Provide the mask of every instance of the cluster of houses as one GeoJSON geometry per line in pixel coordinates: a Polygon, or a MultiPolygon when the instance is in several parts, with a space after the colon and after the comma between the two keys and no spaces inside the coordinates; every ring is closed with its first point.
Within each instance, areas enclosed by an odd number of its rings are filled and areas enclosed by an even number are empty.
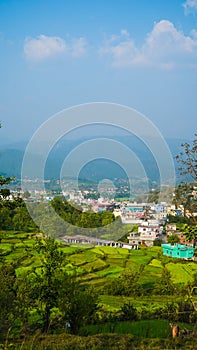
{"type": "Polygon", "coordinates": [[[166,225],[165,230],[163,225],[155,220],[149,220],[143,222],[143,224],[138,225],[138,228],[137,232],[130,232],[127,238],[128,239],[128,243],[111,240],[107,240],[98,238],[81,235],[69,236],[65,236],[63,240],[68,244],[89,244],[97,246],[108,246],[116,248],[134,249],[138,250],[140,246],[150,247],[154,245],[156,240],[160,240],[160,242],[164,242],[161,245],[163,249],[163,254],[175,258],[192,259],[194,256],[194,251],[193,242],[187,242],[185,235],[177,232],[176,229],[176,225],[166,225]],[[175,244],[171,244],[167,243],[167,237],[172,234],[176,234],[179,238],[179,243],[175,244]]]}
{"type": "MultiPolygon", "coordinates": [[[[101,239],[79,235],[75,236],[65,236],[64,241],[69,244],[89,244],[103,246],[120,247],[130,249],[139,249],[140,246],[145,246],[150,247],[154,245],[156,241],[160,241],[163,250],[163,254],[173,257],[191,259],[194,255],[194,251],[193,242],[188,242],[184,234],[177,232],[175,223],[166,225],[166,218],[168,214],[178,216],[182,216],[182,208],[177,209],[172,204],[163,202],[158,204],[152,203],[131,203],[127,202],[123,203],[115,203],[113,199],[100,198],[96,200],[89,199],[85,199],[81,191],[69,192],[69,199],[80,203],[84,211],[87,211],[89,207],[95,212],[109,211],[113,213],[115,217],[120,217],[123,224],[137,224],[138,228],[136,232],[130,232],[127,238],[129,243],[127,243],[101,239]],[[168,235],[176,234],[179,238],[179,243],[172,245],[167,243],[168,235]]],[[[54,197],[47,197],[46,193],[44,193],[44,199],[47,201],[52,199],[54,197]]],[[[41,193],[35,192],[35,196],[41,193]]]]}
{"type": "Polygon", "coordinates": [[[130,232],[130,235],[127,237],[129,241],[130,246],[134,249],[138,249],[140,245],[149,246],[147,247],[153,246],[155,241],[160,240],[163,242],[161,245],[163,249],[163,254],[172,257],[177,258],[192,259],[194,256],[195,247],[194,246],[194,241],[188,242],[185,235],[176,231],[176,224],[167,224],[165,227],[165,232],[163,226],[152,222],[147,221],[142,225],[138,225],[138,232],[130,232]],[[173,244],[167,243],[167,237],[175,233],[179,239],[179,243],[173,244]]]}

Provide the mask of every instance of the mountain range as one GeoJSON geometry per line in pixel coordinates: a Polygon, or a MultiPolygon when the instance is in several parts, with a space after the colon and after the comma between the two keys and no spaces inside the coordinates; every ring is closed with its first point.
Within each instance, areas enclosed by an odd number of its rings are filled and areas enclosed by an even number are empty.
{"type": "MultiPolygon", "coordinates": [[[[116,161],[116,154],[109,159],[105,159],[105,157],[89,161],[79,170],[79,178],[95,181],[99,181],[105,178],[111,179],[118,178],[127,178],[127,175],[124,169],[116,161]]],[[[58,142],[49,153],[49,155],[46,161],[45,170],[45,178],[50,179],[59,179],[62,166],[65,159],[69,154],[73,150],[78,146],[80,150],[80,145],[91,139],[85,136],[84,138],[73,139],[69,140],[63,139],[58,142]]],[[[21,178],[21,167],[27,143],[26,141],[18,143],[0,144],[0,173],[9,176],[14,176],[19,179],[21,178]]],[[[127,137],[120,136],[113,139],[121,144],[124,144],[128,149],[132,151],[140,161],[144,168],[148,178],[153,181],[157,181],[159,177],[159,173],[157,163],[149,149],[145,146],[143,142],[136,137],[132,136],[131,137],[125,136],[127,137]]],[[[178,167],[175,160],[175,156],[181,152],[181,144],[186,140],[176,139],[165,139],[172,155],[178,178],[179,177],[177,169],[178,167]]],[[[37,162],[41,156],[39,153],[32,155],[32,169],[29,169],[30,177],[34,178],[37,175],[35,171],[37,162]]],[[[123,153],[121,156],[124,163],[131,162],[127,155],[123,153]]]]}

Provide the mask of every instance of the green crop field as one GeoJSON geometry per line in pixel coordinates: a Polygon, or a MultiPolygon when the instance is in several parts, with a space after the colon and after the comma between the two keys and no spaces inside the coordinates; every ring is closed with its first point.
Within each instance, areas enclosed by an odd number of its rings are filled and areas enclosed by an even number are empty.
{"type": "MultiPolygon", "coordinates": [[[[194,280],[194,276],[197,272],[197,262],[178,260],[163,256],[161,247],[142,248],[136,251],[120,248],[91,246],[89,245],[69,245],[58,239],[59,248],[65,255],[63,268],[70,276],[76,276],[77,280],[83,285],[91,287],[98,295],[98,310],[97,312],[98,322],[81,327],[77,339],[90,339],[97,342],[98,333],[99,334],[109,340],[109,333],[113,338],[118,336],[121,341],[127,339],[128,343],[132,340],[134,348],[138,348],[139,343],[142,342],[142,349],[152,349],[151,345],[148,347],[144,341],[150,342],[150,344],[158,344],[158,349],[164,348],[168,344],[169,350],[172,344],[171,333],[169,322],[173,314],[171,307],[182,302],[183,298],[181,294],[171,295],[161,295],[158,293],[154,293],[154,286],[160,281],[164,267],[170,272],[172,281],[174,286],[181,286],[186,285],[194,280]],[[129,273],[138,274],[138,282],[142,291],[141,295],[133,295],[132,290],[129,296],[121,295],[116,295],[113,290],[113,283],[119,281],[123,281],[123,276],[130,276],[129,273]],[[133,307],[138,316],[135,318],[120,320],[119,316],[127,305],[133,307]],[[100,318],[104,317],[105,321],[99,322],[100,318]],[[112,293],[109,292],[110,284],[112,287],[112,293]],[[160,312],[159,318],[157,319],[158,312],[160,312]]],[[[2,231],[0,247],[1,258],[0,262],[14,263],[16,267],[16,276],[22,278],[33,269],[39,274],[42,262],[42,258],[37,250],[35,246],[37,234],[32,232],[28,232],[2,231]]],[[[40,350],[46,348],[56,349],[50,346],[48,347],[38,347],[43,338],[35,342],[35,337],[31,340],[24,343],[24,350],[31,348],[34,343],[34,348],[40,350]]],[[[185,338],[183,348],[195,349],[195,341],[191,334],[190,338],[185,338]]],[[[196,325],[193,323],[183,323],[179,322],[180,327],[190,329],[192,333],[196,331],[196,325]]],[[[29,322],[38,322],[36,317],[34,321],[34,312],[33,310],[29,322]]],[[[197,294],[193,294],[193,302],[197,304],[197,294]]],[[[49,333],[44,341],[48,342],[51,336],[49,333]]],[[[23,349],[23,343],[18,348],[16,343],[16,350],[23,349]]],[[[84,348],[90,349],[85,344],[84,348]]],[[[75,336],[71,337],[75,342],[75,336]]],[[[70,349],[70,344],[66,348],[70,349]]],[[[100,349],[104,349],[103,344],[100,349]]],[[[126,345],[122,349],[127,349],[126,345]]],[[[178,340],[181,345],[181,339],[178,340]]],[[[80,348],[77,344],[77,349],[80,348]]]]}
{"type": "MultiPolygon", "coordinates": [[[[170,272],[174,284],[186,284],[192,281],[195,273],[197,273],[197,262],[181,262],[162,256],[162,247],[141,248],[140,250],[130,250],[121,248],[105,247],[93,247],[86,245],[66,245],[63,241],[59,240],[60,249],[65,253],[65,269],[70,274],[76,274],[82,283],[87,283],[99,289],[119,276],[127,269],[136,272],[140,272],[140,283],[145,290],[152,287],[158,280],[161,276],[164,262],[166,267],[170,272]]],[[[8,262],[17,262],[17,276],[36,267],[40,266],[40,258],[34,247],[36,239],[36,234],[29,232],[1,231],[2,240],[1,238],[0,248],[3,259],[8,262]]],[[[100,300],[106,310],[117,310],[127,299],[139,308],[144,306],[142,304],[159,305],[171,300],[171,297],[161,297],[151,300],[145,296],[138,298],[101,295],[100,300]]]]}
{"type": "Polygon", "coordinates": [[[197,273],[197,264],[195,263],[182,264],[178,263],[175,264],[171,262],[172,263],[167,264],[167,268],[171,273],[173,282],[176,283],[182,283],[187,284],[187,283],[192,281],[194,273],[197,273]]]}

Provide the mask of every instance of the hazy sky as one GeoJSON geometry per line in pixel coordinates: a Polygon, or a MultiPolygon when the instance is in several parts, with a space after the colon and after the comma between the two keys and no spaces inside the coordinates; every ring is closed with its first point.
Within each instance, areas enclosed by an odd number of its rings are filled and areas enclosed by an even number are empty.
{"type": "Polygon", "coordinates": [[[197,0],[180,1],[176,0],[38,0],[0,0],[0,119],[3,125],[0,137],[4,140],[27,140],[45,120],[62,109],[86,102],[101,101],[113,102],[133,107],[145,115],[158,127],[165,137],[192,138],[196,131],[197,121],[197,0]]]}

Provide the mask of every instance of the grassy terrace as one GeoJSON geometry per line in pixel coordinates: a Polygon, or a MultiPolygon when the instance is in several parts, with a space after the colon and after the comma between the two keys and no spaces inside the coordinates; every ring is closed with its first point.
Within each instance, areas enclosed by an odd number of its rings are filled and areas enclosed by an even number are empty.
{"type": "MultiPolygon", "coordinates": [[[[181,261],[163,256],[161,247],[143,248],[139,250],[130,250],[121,248],[103,247],[96,247],[88,245],[76,245],[68,246],[59,239],[59,247],[65,254],[65,269],[70,274],[77,274],[77,278],[83,283],[88,283],[88,285],[92,285],[99,295],[99,304],[103,313],[116,315],[125,304],[130,304],[134,306],[139,315],[146,315],[147,309],[149,313],[157,314],[157,310],[163,308],[174,302],[182,301],[182,297],[178,295],[174,296],[166,295],[157,295],[148,294],[149,289],[154,285],[161,276],[164,265],[171,272],[172,280],[175,285],[184,285],[193,280],[194,274],[197,273],[197,262],[181,261]],[[124,296],[106,295],[105,290],[103,287],[123,273],[125,269],[130,269],[135,272],[140,272],[140,278],[139,282],[146,293],[141,296],[124,296]]],[[[196,340],[192,335],[183,339],[179,337],[174,343],[171,337],[171,330],[169,325],[170,315],[170,309],[167,319],[146,319],[140,318],[137,320],[111,321],[85,326],[80,329],[79,336],[73,336],[66,334],[64,329],[60,335],[39,335],[25,340],[23,344],[16,342],[11,348],[15,350],[25,350],[31,348],[37,350],[52,349],[91,349],[100,350],[112,348],[115,349],[169,349],[196,349],[196,340]],[[113,341],[117,338],[117,344],[113,341]]],[[[36,234],[33,232],[0,231],[1,242],[0,245],[1,259],[7,262],[14,262],[16,265],[16,272],[18,276],[33,268],[38,269],[41,265],[40,256],[34,248],[36,240],[36,234]]],[[[197,332],[196,324],[189,324],[179,323],[181,328],[192,329],[192,332],[197,332]]],[[[197,295],[195,295],[194,300],[197,304],[197,295]]]]}
{"type": "MultiPolygon", "coordinates": [[[[121,248],[101,247],[95,247],[88,245],[76,245],[68,246],[59,240],[60,247],[66,255],[65,268],[70,273],[77,273],[80,279],[84,282],[88,281],[93,285],[98,286],[102,286],[109,281],[119,276],[126,268],[135,271],[140,271],[140,282],[146,289],[146,286],[156,282],[161,275],[162,269],[164,264],[171,273],[173,283],[178,284],[186,284],[192,280],[195,273],[197,273],[197,264],[194,262],[180,262],[176,259],[173,260],[162,255],[162,251],[161,247],[143,248],[139,250],[130,250],[121,248]]],[[[2,238],[0,248],[5,261],[17,261],[17,273],[21,274],[27,269],[39,267],[40,263],[39,257],[34,248],[36,235],[32,233],[8,231],[1,231],[2,238]]],[[[101,300],[106,308],[116,308],[122,304],[124,298],[112,297],[102,296],[101,300]]],[[[143,296],[143,302],[147,302],[152,303],[153,301],[143,296]]],[[[139,301],[135,299],[135,303],[142,304],[141,298],[139,301]]],[[[158,303],[163,303],[160,297],[158,303]]]]}

